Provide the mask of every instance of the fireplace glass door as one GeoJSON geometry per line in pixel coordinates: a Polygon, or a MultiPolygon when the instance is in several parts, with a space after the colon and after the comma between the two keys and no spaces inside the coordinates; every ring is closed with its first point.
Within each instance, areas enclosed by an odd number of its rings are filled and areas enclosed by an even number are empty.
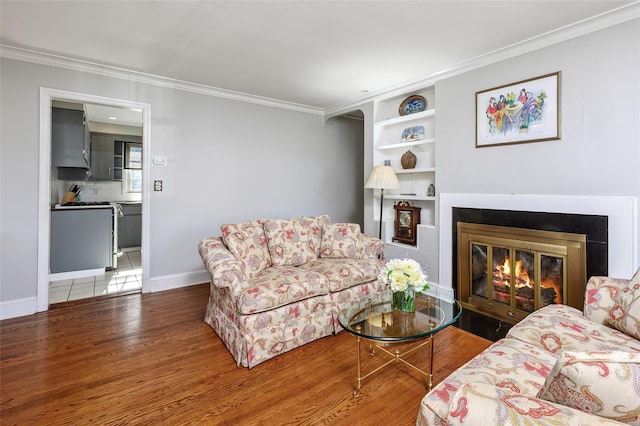
{"type": "Polygon", "coordinates": [[[568,304],[574,306],[581,302],[570,299],[569,289],[571,285],[580,285],[583,276],[585,251],[583,243],[571,241],[572,234],[561,234],[562,241],[556,233],[507,228],[485,225],[465,224],[459,230],[458,250],[459,278],[458,294],[464,307],[504,319],[516,321],[549,304],[568,304]]]}
{"type": "Polygon", "coordinates": [[[490,245],[471,242],[470,250],[472,254],[471,259],[472,280],[471,285],[471,293],[475,296],[489,300],[493,303],[497,303],[529,313],[544,306],[555,303],[564,303],[564,285],[566,274],[564,267],[566,261],[565,256],[499,245],[490,245]],[[491,265],[490,274],[487,267],[491,265]],[[486,277],[490,277],[489,283],[486,277]]]}

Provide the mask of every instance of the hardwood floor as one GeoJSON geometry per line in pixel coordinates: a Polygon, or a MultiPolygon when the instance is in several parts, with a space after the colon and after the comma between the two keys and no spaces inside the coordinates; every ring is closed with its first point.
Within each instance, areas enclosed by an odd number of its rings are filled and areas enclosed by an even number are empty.
{"type": "MultiPolygon", "coordinates": [[[[426,378],[401,364],[394,365],[365,380],[359,398],[351,396],[355,381],[355,337],[345,332],[318,340],[250,369],[238,368],[218,336],[203,321],[209,285],[203,284],[164,292],[91,299],[63,304],[46,312],[0,322],[0,421],[1,425],[118,424],[151,424],[158,425],[203,424],[224,425],[329,424],[373,425],[384,424],[407,425],[415,423],[420,401],[426,393],[426,378]]],[[[439,381],[492,343],[454,327],[448,327],[435,336],[434,381],[439,381]]],[[[369,363],[379,361],[367,355],[369,363]]]]}

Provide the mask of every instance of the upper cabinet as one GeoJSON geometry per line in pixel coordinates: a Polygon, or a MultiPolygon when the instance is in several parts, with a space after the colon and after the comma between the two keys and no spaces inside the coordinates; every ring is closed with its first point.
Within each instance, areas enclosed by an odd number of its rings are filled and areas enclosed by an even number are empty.
{"type": "Polygon", "coordinates": [[[91,133],[91,180],[114,180],[114,141],[106,135],[91,133]]]}
{"type": "Polygon", "coordinates": [[[52,110],[52,166],[59,167],[79,168],[87,170],[90,169],[90,143],[88,127],[86,123],[84,111],[60,108],[53,107],[52,110]]]}
{"type": "Polygon", "coordinates": [[[125,155],[125,148],[129,145],[141,146],[142,138],[138,136],[131,135],[111,134],[91,132],[91,180],[109,180],[119,181],[123,180],[123,174],[125,155]]]}
{"type": "MultiPolygon", "coordinates": [[[[404,200],[421,208],[421,224],[435,226],[436,217],[435,196],[436,179],[435,132],[435,90],[433,86],[413,92],[374,101],[374,166],[383,165],[386,160],[390,161],[400,183],[400,188],[385,190],[385,204],[383,208],[383,221],[393,221],[393,204],[399,200],[404,200]],[[404,100],[415,95],[423,97],[426,105],[422,111],[401,115],[400,108],[404,100]],[[407,168],[403,167],[403,156],[412,160],[407,168]]],[[[375,204],[379,204],[379,194],[374,191],[376,198],[375,204]]],[[[377,210],[380,206],[374,206],[377,210]]]]}

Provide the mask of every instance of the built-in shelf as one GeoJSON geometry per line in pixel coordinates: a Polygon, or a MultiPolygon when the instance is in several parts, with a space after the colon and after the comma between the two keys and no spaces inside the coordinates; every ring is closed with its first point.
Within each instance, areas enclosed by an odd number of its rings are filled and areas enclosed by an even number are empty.
{"type": "Polygon", "coordinates": [[[393,171],[397,174],[422,173],[426,173],[435,172],[437,168],[433,167],[422,167],[424,168],[404,169],[397,169],[393,171]]]}
{"type": "Polygon", "coordinates": [[[382,150],[392,149],[399,148],[405,148],[409,147],[435,143],[435,138],[431,138],[427,139],[424,139],[416,141],[404,142],[392,144],[378,146],[377,149],[382,150]]]}
{"type": "Polygon", "coordinates": [[[396,117],[384,120],[376,123],[375,126],[388,126],[403,123],[419,120],[423,119],[428,117],[435,116],[435,109],[429,109],[424,111],[403,116],[396,117]]]}
{"type": "MultiPolygon", "coordinates": [[[[383,199],[394,200],[403,200],[410,201],[408,200],[423,201],[436,201],[436,196],[412,195],[390,194],[385,194],[383,199]]],[[[380,193],[374,195],[374,197],[378,199],[380,198],[380,193]]]]}
{"type": "Polygon", "coordinates": [[[416,246],[415,246],[403,243],[395,242],[387,241],[389,242],[385,242],[385,246],[386,245],[394,247],[398,247],[403,249],[412,250],[418,251],[420,249],[416,246]]]}
{"type": "Polygon", "coordinates": [[[397,189],[385,191],[383,204],[380,198],[380,190],[373,191],[372,210],[376,222],[382,213],[386,256],[407,256],[418,260],[421,264],[436,268],[438,261],[438,238],[437,219],[438,197],[427,195],[437,183],[436,144],[436,111],[435,86],[431,85],[409,92],[397,93],[392,96],[378,99],[374,102],[374,119],[371,127],[373,139],[373,165],[381,165],[387,163],[392,167],[400,183],[397,189]],[[392,241],[395,230],[395,206],[399,201],[404,201],[415,207],[420,208],[420,223],[417,227],[417,245],[413,245],[392,241]],[[410,96],[423,96],[429,109],[421,112],[400,116],[399,106],[410,96]],[[409,151],[416,156],[415,168],[405,170],[402,166],[402,157],[409,151]],[[423,127],[425,132],[417,132],[408,129],[419,126],[423,127]],[[406,135],[410,133],[423,139],[416,140],[406,135]]]}

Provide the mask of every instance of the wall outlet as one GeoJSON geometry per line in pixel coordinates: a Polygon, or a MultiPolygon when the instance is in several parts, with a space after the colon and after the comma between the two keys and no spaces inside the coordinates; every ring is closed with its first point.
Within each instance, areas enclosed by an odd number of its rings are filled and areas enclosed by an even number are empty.
{"type": "Polygon", "coordinates": [[[154,191],[162,191],[163,189],[163,181],[161,180],[154,180],[154,191]]]}

